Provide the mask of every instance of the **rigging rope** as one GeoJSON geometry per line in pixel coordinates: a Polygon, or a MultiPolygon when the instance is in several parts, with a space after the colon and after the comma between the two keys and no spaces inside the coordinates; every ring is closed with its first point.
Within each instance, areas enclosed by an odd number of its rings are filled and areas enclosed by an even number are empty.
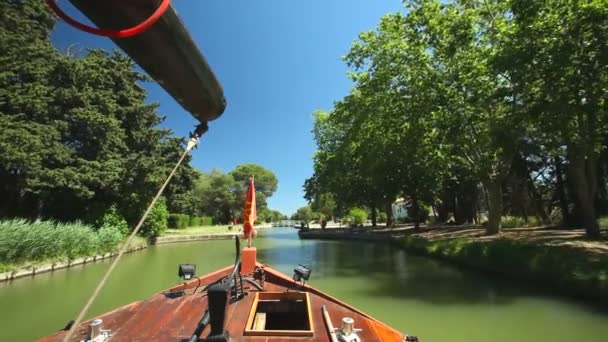
{"type": "Polygon", "coordinates": [[[55,13],[59,17],[72,26],[80,30],[93,34],[106,37],[115,38],[124,38],[136,35],[145,31],[158,21],[170,6],[171,0],[163,0],[154,13],[148,18],[146,20],[135,26],[127,29],[115,30],[102,29],[86,25],[72,18],[57,5],[57,0],[47,0],[47,4],[55,13]]]}
{"type": "Polygon", "coordinates": [[[97,286],[90,298],[80,312],[73,324],[64,338],[62,342],[68,342],[76,330],[77,330],[85,315],[105,284],[110,275],[111,274],[134,237],[139,231],[153,207],[174,175],[176,171],[183,161],[186,156],[197,144],[199,135],[195,134],[189,141],[185,150],[177,163],[147,208],[144,214],[127,240],[119,251],[117,256],[112,263],[97,286]]]}

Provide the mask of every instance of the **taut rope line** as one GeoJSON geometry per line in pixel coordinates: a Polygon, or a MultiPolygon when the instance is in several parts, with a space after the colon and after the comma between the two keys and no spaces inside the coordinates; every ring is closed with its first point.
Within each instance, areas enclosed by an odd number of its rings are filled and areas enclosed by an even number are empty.
{"type": "Polygon", "coordinates": [[[134,237],[139,231],[157,200],[161,195],[178,168],[182,163],[185,157],[198,143],[198,136],[196,133],[189,141],[185,150],[177,163],[147,208],[144,214],[127,240],[120,250],[117,256],[112,263],[97,286],[93,293],[84,307],[83,307],[72,326],[64,338],[62,342],[68,342],[76,330],[77,330],[85,315],[105,284],[110,275],[111,274],[134,237]]]}

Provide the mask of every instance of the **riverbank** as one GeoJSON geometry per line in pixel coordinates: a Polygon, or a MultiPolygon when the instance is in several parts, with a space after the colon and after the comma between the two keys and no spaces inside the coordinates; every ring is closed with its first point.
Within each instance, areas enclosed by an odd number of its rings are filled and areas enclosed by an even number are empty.
{"type": "MultiPolygon", "coordinates": [[[[0,282],[15,280],[15,279],[34,276],[39,274],[91,263],[111,258],[117,256],[119,248],[115,249],[117,250],[111,252],[76,258],[72,260],[62,258],[58,258],[54,260],[46,260],[38,262],[31,262],[15,265],[6,266],[4,267],[10,270],[0,273],[0,282]]],[[[127,249],[125,253],[129,253],[142,250],[147,248],[148,244],[146,240],[142,238],[136,238],[127,249]]]]}
{"type": "MultiPolygon", "coordinates": [[[[242,226],[220,225],[215,225],[213,226],[205,226],[191,227],[183,229],[168,229],[162,236],[157,238],[155,242],[157,244],[198,241],[231,239],[235,236],[239,236],[242,235],[242,226]]],[[[273,227],[270,225],[262,225],[254,227],[257,230],[261,230],[271,228],[273,227]]]]}
{"type": "MultiPolygon", "coordinates": [[[[8,281],[20,278],[34,276],[41,273],[51,272],[57,270],[69,268],[74,266],[92,263],[117,256],[119,248],[115,250],[107,253],[82,256],[74,259],[58,258],[33,262],[24,262],[19,264],[1,265],[0,282],[8,281]]],[[[218,226],[206,226],[192,227],[184,229],[168,229],[163,236],[157,237],[153,244],[162,244],[184,242],[215,240],[226,240],[242,234],[240,226],[216,225],[218,226]]],[[[133,241],[131,245],[126,251],[128,253],[138,251],[148,247],[148,243],[146,239],[138,237],[133,241]]],[[[272,228],[272,225],[262,225],[255,228],[262,229],[272,228]]]]}
{"type": "Polygon", "coordinates": [[[601,301],[603,305],[608,305],[608,241],[586,241],[583,230],[561,230],[545,228],[532,228],[504,229],[501,234],[488,237],[482,227],[428,227],[419,232],[410,227],[393,230],[389,229],[333,229],[329,231],[314,230],[302,231],[299,237],[313,239],[334,239],[376,241],[390,243],[414,253],[440,259],[458,265],[509,278],[522,280],[559,292],[581,298],[601,301]]]}

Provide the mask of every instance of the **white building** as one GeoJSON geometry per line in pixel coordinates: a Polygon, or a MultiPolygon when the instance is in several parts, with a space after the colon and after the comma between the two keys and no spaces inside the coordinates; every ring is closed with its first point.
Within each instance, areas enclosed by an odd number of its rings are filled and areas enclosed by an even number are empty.
{"type": "Polygon", "coordinates": [[[392,208],[393,217],[395,220],[399,219],[403,219],[408,217],[408,209],[411,203],[403,198],[398,198],[392,205],[391,204],[392,208]]]}

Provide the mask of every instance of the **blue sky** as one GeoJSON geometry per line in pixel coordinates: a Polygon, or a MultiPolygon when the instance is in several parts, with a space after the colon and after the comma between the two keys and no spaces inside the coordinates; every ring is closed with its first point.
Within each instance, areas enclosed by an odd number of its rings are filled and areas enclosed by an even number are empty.
{"type": "MultiPolygon", "coordinates": [[[[313,112],[317,109],[330,109],[333,103],[347,94],[351,84],[346,77],[347,68],[340,59],[347,51],[360,32],[375,28],[382,14],[401,10],[401,0],[263,0],[253,1],[239,0],[174,0],[173,4],[221,82],[229,104],[222,117],[210,123],[210,129],[193,154],[193,166],[205,171],[217,168],[227,173],[240,163],[257,163],[273,171],[279,179],[278,191],[269,200],[269,206],[289,215],[305,203],[302,188],[304,180],[312,175],[312,157],[316,147],[311,133],[313,112]]],[[[145,84],[149,94],[149,101],[160,103],[159,113],[168,117],[162,126],[172,129],[177,136],[186,136],[196,124],[195,120],[185,111],[156,83],[145,84]]],[[[75,48],[118,48],[108,39],[91,36],[59,22],[52,38],[56,46],[63,50],[76,42],[75,48]]],[[[84,19],[70,7],[68,1],[62,0],[60,4],[79,19],[84,19]]]]}

